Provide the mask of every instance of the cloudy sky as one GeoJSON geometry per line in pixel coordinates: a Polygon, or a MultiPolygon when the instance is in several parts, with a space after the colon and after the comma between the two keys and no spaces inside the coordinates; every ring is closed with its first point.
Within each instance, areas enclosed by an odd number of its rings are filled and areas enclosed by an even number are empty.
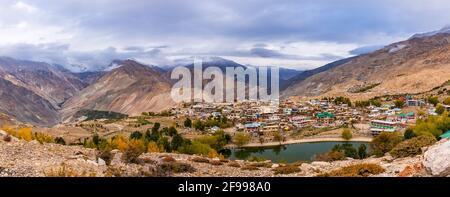
{"type": "Polygon", "coordinates": [[[0,56],[11,56],[17,58],[44,61],[66,65],[98,66],[107,64],[113,59],[134,58],[149,64],[164,65],[172,64],[177,59],[194,56],[219,56],[234,60],[240,63],[264,66],[272,65],[304,69],[312,68],[400,40],[406,39],[414,34],[439,29],[450,24],[450,3],[445,0],[297,0],[272,1],[266,0],[181,0],[177,1],[165,0],[92,0],[88,1],[72,0],[0,0],[0,56]]]}

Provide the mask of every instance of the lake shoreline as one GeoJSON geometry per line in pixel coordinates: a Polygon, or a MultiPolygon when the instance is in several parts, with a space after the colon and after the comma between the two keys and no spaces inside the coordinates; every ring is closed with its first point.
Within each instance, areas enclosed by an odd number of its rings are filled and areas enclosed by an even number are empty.
{"type": "MultiPolygon", "coordinates": [[[[322,142],[371,142],[373,138],[369,137],[356,137],[349,140],[345,140],[340,137],[328,137],[324,138],[313,138],[299,139],[293,140],[295,139],[285,141],[280,143],[281,142],[275,142],[257,143],[250,143],[240,147],[238,148],[254,148],[273,147],[286,145],[295,144],[307,143],[322,142]]],[[[233,147],[236,148],[238,147],[233,147]]]]}

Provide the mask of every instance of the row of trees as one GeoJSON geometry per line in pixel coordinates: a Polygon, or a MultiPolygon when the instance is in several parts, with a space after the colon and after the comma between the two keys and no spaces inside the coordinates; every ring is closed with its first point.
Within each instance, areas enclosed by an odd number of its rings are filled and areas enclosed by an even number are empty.
{"type": "Polygon", "coordinates": [[[202,120],[196,119],[198,120],[193,121],[189,118],[186,118],[185,122],[184,120],[184,126],[188,128],[193,128],[200,131],[204,131],[208,128],[212,128],[212,127],[216,126],[220,128],[228,128],[233,126],[233,123],[227,119],[228,118],[224,116],[220,116],[218,117],[212,117],[206,120],[202,120]]]}

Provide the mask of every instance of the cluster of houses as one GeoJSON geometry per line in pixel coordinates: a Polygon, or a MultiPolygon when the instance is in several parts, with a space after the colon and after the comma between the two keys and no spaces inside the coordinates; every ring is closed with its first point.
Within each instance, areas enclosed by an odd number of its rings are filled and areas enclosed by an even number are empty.
{"type": "MultiPolygon", "coordinates": [[[[355,123],[369,124],[371,135],[377,135],[382,132],[394,132],[406,127],[410,124],[415,121],[417,115],[413,112],[403,112],[401,108],[396,108],[392,105],[380,106],[382,107],[369,106],[365,108],[357,108],[351,107],[346,104],[338,104],[325,100],[312,100],[300,102],[296,102],[289,100],[282,100],[284,101],[270,102],[252,101],[233,103],[199,103],[182,108],[175,109],[174,113],[183,115],[197,119],[206,119],[212,117],[224,117],[233,122],[235,131],[241,131],[249,133],[255,137],[267,137],[268,139],[273,136],[273,132],[279,132],[284,135],[287,131],[299,130],[305,128],[336,128],[355,123]]],[[[421,107],[426,106],[426,102],[422,100],[418,100],[408,97],[405,102],[406,106],[417,107],[421,107]]],[[[220,128],[209,128],[213,132],[220,128]]]]}

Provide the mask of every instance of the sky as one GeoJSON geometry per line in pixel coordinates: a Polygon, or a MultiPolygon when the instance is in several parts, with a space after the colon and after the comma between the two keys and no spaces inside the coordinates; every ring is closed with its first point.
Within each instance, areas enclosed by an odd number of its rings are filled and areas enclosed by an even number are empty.
{"type": "Polygon", "coordinates": [[[197,56],[218,56],[233,60],[239,63],[260,66],[280,66],[303,70],[314,68],[339,59],[368,52],[391,43],[407,39],[414,34],[438,30],[450,24],[450,2],[446,0],[274,0],[110,0],[63,0],[0,0],[0,55],[64,65],[74,70],[78,67],[93,68],[109,64],[113,59],[133,58],[145,63],[160,66],[170,65],[180,59],[197,56]]]}

